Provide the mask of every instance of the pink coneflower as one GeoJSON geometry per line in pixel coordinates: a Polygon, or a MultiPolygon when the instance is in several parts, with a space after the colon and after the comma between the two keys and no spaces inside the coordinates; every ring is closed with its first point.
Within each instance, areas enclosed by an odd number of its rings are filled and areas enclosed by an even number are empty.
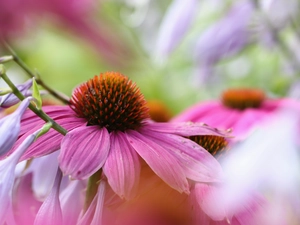
{"type": "MultiPolygon", "coordinates": [[[[108,72],[93,78],[76,88],[71,99],[70,106],[46,106],[42,109],[58,123],[69,131],[65,137],[53,130],[42,136],[23,154],[21,160],[24,160],[49,154],[60,149],[60,153],[58,159],[60,168],[65,175],[69,175],[74,179],[87,179],[101,168],[111,188],[121,197],[130,198],[138,184],[141,167],[141,161],[145,161],[150,168],[168,185],[179,192],[190,193],[189,181],[200,182],[220,182],[222,172],[219,164],[205,149],[186,137],[203,135],[226,136],[226,133],[199,123],[157,123],[150,120],[144,98],[134,83],[120,73],[108,72]]],[[[16,144],[17,147],[32,131],[41,126],[44,122],[29,111],[23,118],[20,136],[16,144]]]]}
{"type": "Polygon", "coordinates": [[[197,122],[202,122],[212,126],[224,129],[233,129],[232,135],[236,137],[235,140],[241,139],[249,133],[257,125],[265,121],[277,111],[281,108],[288,109],[292,109],[300,111],[300,103],[295,100],[286,98],[280,99],[267,99],[263,91],[256,89],[229,89],[223,93],[221,100],[203,102],[191,107],[178,115],[171,121],[176,122],[188,121],[197,122]]]}

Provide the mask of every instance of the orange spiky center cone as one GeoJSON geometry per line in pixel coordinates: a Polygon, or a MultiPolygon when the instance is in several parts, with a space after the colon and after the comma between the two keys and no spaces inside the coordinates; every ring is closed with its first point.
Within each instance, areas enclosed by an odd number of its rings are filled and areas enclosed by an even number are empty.
{"type": "Polygon", "coordinates": [[[222,101],[225,106],[232,108],[243,110],[247,108],[258,108],[264,100],[265,99],[265,95],[263,91],[258,89],[230,89],[222,93],[222,101]]]}
{"type": "Polygon", "coordinates": [[[87,126],[96,125],[107,128],[109,132],[114,131],[124,131],[128,129],[136,129],[140,127],[143,120],[149,118],[148,109],[146,105],[146,102],[138,87],[127,77],[117,72],[106,72],[87,81],[74,90],[72,97],[70,101],[71,108],[75,111],[78,116],[87,120],[87,126]]]}

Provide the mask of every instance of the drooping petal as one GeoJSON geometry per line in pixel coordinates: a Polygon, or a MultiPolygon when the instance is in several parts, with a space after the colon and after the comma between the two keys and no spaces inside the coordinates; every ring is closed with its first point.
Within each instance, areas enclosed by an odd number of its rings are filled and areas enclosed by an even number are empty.
{"type": "Polygon", "coordinates": [[[62,191],[60,195],[60,199],[63,217],[63,224],[66,225],[72,225],[76,224],[76,222],[79,216],[81,210],[83,206],[84,196],[84,190],[85,186],[83,182],[79,180],[73,180],[75,181],[71,181],[69,185],[62,191]]]}
{"type": "Polygon", "coordinates": [[[209,135],[220,136],[229,137],[230,135],[228,131],[223,131],[216,128],[211,127],[203,123],[182,122],[180,123],[155,123],[147,122],[149,123],[145,123],[144,128],[156,132],[166,133],[180,135],[185,137],[203,135],[209,135]]]}
{"type": "MultiPolygon", "coordinates": [[[[61,142],[64,136],[56,131],[52,129],[48,132],[48,133],[40,137],[24,154],[21,159],[21,160],[25,160],[42,156],[52,153],[53,151],[57,151],[60,147],[61,142]]],[[[85,122],[76,118],[68,118],[59,120],[61,119],[56,120],[56,122],[66,129],[66,130],[71,131],[76,128],[79,127],[83,126],[85,122]]],[[[33,130],[28,130],[26,134],[20,137],[13,148],[12,151],[20,144],[27,135],[26,135],[34,130],[38,127],[35,127],[31,129],[33,130]]],[[[39,126],[40,128],[39,122],[37,126],[39,126]]]]}
{"type": "Polygon", "coordinates": [[[20,128],[20,122],[21,118],[28,106],[32,98],[28,98],[23,100],[21,104],[16,111],[0,120],[0,156],[2,156],[6,154],[12,147],[16,141],[19,134],[20,128]]]}
{"type": "Polygon", "coordinates": [[[220,182],[223,178],[222,169],[220,165],[216,159],[206,150],[192,141],[186,138],[172,134],[158,133],[153,132],[146,129],[141,129],[141,133],[150,139],[154,142],[164,147],[165,151],[169,151],[172,155],[176,157],[178,162],[184,169],[187,178],[199,182],[220,182]]]}
{"type": "Polygon", "coordinates": [[[102,167],[106,160],[109,152],[110,146],[110,139],[109,134],[106,128],[101,129],[97,126],[86,126],[74,129],[65,136],[62,141],[60,154],[58,158],[59,164],[64,174],[67,174],[74,178],[79,179],[84,179],[90,176],[102,167]]]}
{"type": "Polygon", "coordinates": [[[57,172],[54,184],[50,193],[41,206],[36,216],[34,223],[34,225],[51,225],[55,224],[58,225],[62,225],[62,213],[59,198],[59,193],[60,185],[62,177],[62,173],[60,169],[58,169],[57,172]]]}
{"type": "Polygon", "coordinates": [[[140,171],[140,164],[139,159],[137,154],[133,148],[128,142],[124,133],[122,132],[112,132],[110,137],[111,139],[111,149],[108,156],[103,168],[103,171],[107,178],[109,184],[114,191],[122,198],[124,197],[128,199],[131,197],[136,188],[139,177],[140,171]]]}
{"type": "Polygon", "coordinates": [[[140,133],[134,130],[130,130],[126,132],[127,139],[131,145],[136,151],[145,161],[158,176],[162,179],[170,186],[180,192],[184,192],[189,193],[189,186],[186,177],[185,173],[182,167],[178,162],[177,158],[172,154],[167,151],[164,147],[156,143],[150,139],[144,136],[140,133]]]}
{"type": "MultiPolygon", "coordinates": [[[[74,120],[80,121],[84,121],[84,119],[79,118],[76,116],[74,111],[68,106],[43,106],[42,108],[45,113],[54,120],[56,121],[60,119],[63,121],[65,119],[70,118],[74,118],[74,120]]],[[[34,114],[31,110],[27,110],[24,114],[21,121],[21,126],[20,135],[22,135],[28,131],[29,130],[33,128],[38,124],[36,123],[42,123],[43,121],[41,118],[37,117],[35,113],[34,114]]]]}

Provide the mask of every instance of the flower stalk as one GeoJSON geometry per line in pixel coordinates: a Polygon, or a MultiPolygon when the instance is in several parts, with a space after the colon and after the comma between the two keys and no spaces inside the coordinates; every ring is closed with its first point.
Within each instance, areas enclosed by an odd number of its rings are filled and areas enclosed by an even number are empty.
{"type": "Polygon", "coordinates": [[[15,62],[32,78],[35,78],[37,83],[41,86],[57,99],[66,104],[69,104],[69,98],[61,93],[58,92],[54,90],[46,84],[41,79],[38,75],[31,71],[27,65],[22,61],[11,47],[5,42],[3,42],[3,46],[8,50],[12,57],[15,62]]]}
{"type": "Polygon", "coordinates": [[[100,169],[89,178],[88,181],[86,193],[84,205],[83,212],[85,213],[89,207],[97,193],[98,187],[99,186],[102,173],[102,169],[100,169]]]}
{"type": "MultiPolygon", "coordinates": [[[[52,124],[52,128],[64,135],[66,135],[67,131],[53,120],[45,113],[40,109],[37,109],[31,102],[28,107],[38,116],[46,122],[50,122],[52,124]]],[[[6,74],[4,66],[2,65],[0,68],[0,75],[2,78],[7,84],[11,89],[12,91],[21,101],[25,99],[25,97],[11,81],[6,74]]]]}

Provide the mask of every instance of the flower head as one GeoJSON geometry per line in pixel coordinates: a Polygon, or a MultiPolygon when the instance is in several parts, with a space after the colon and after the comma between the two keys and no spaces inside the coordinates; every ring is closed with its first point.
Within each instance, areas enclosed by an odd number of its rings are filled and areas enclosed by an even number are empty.
{"type": "MultiPolygon", "coordinates": [[[[148,109],[145,105],[146,103],[138,88],[126,77],[119,73],[107,72],[93,78],[78,87],[74,92],[69,106],[44,106],[44,111],[58,123],[69,131],[65,137],[52,130],[38,139],[26,152],[21,159],[25,160],[34,157],[39,157],[60,149],[60,153],[58,159],[60,167],[64,174],[70,175],[73,179],[84,179],[88,178],[101,168],[111,188],[121,197],[130,198],[138,184],[142,161],[146,162],[151,169],[165,182],[177,191],[189,193],[189,180],[200,182],[217,182],[221,180],[222,172],[219,164],[205,149],[188,139],[189,136],[211,135],[218,136],[227,136],[227,133],[199,123],[157,123],[150,120],[148,114],[148,109]]],[[[33,116],[29,111],[22,121],[22,130],[16,146],[34,129],[42,123],[40,119],[33,116]]]]}
{"type": "Polygon", "coordinates": [[[254,128],[265,121],[277,111],[281,108],[293,109],[299,112],[300,110],[300,103],[295,100],[285,98],[281,99],[270,99],[266,97],[263,91],[255,89],[231,89],[223,92],[223,94],[220,100],[203,102],[191,107],[175,117],[172,121],[177,122],[183,121],[202,122],[207,123],[208,125],[217,127],[223,129],[233,129],[232,135],[236,137],[235,140],[242,138],[248,134],[254,128]]]}

